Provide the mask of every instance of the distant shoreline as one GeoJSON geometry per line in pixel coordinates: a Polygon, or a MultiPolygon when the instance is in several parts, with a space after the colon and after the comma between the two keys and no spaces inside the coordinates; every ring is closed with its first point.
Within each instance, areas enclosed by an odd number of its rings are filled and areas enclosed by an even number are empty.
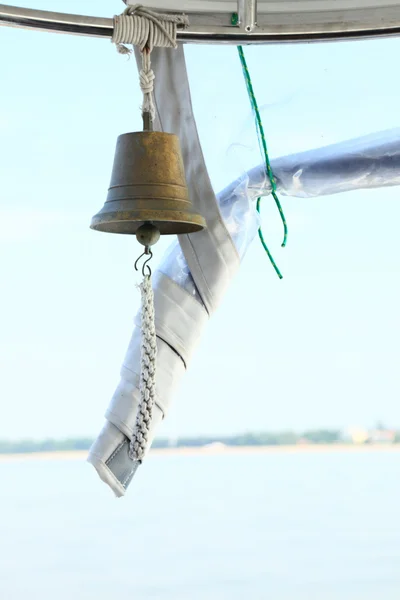
{"type": "MultiPolygon", "coordinates": [[[[372,451],[396,453],[400,453],[400,444],[314,444],[255,446],[225,446],[216,444],[202,447],[175,447],[150,450],[149,456],[197,456],[269,454],[346,453],[368,453],[372,451]]],[[[64,460],[78,460],[85,461],[88,455],[88,451],[64,451],[38,452],[14,454],[0,454],[0,463],[28,461],[64,460]]]]}

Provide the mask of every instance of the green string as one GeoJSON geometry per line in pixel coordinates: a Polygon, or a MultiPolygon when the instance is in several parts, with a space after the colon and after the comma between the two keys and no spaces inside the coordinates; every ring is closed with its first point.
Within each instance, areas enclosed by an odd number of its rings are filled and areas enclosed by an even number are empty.
{"type": "MultiPolygon", "coordinates": [[[[280,214],[284,229],[284,238],[282,244],[282,248],[286,245],[288,229],[285,217],[277,193],[276,183],[270,163],[265,135],[263,126],[249,71],[247,65],[242,46],[238,46],[238,51],[251,104],[255,117],[257,132],[264,156],[266,170],[271,186],[271,193],[274,199],[280,214]]],[[[279,270],[265,242],[261,226],[258,231],[259,237],[263,247],[267,254],[279,278],[282,279],[282,275],[279,270]]],[[[232,14],[232,24],[237,26],[238,20],[237,13],[232,14]]],[[[257,199],[256,210],[260,213],[261,196],[257,199]]]]}

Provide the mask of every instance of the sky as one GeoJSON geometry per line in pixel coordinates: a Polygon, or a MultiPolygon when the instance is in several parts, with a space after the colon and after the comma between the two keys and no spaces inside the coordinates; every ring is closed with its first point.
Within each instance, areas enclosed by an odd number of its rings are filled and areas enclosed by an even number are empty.
{"type": "MultiPolygon", "coordinates": [[[[138,255],[136,239],[90,231],[90,219],[105,202],[117,135],[141,129],[140,96],[135,63],[117,54],[109,40],[0,28],[0,53],[2,57],[0,108],[0,217],[2,224],[0,236],[0,438],[95,436],[102,426],[104,412],[118,383],[119,371],[130,337],[139,300],[133,263],[138,255]]],[[[264,235],[285,278],[279,281],[258,241],[254,240],[219,310],[212,316],[159,434],[173,436],[324,427],[373,427],[377,420],[400,429],[399,320],[400,268],[400,189],[386,188],[311,199],[281,198],[289,228],[288,247],[281,249],[282,227],[272,199],[264,198],[262,208],[264,235]]],[[[399,126],[400,82],[390,63],[400,50],[400,38],[375,41],[252,47],[245,49],[272,158],[399,126]]],[[[216,192],[261,160],[236,48],[229,46],[189,46],[186,50],[195,113],[209,173],[216,192]]],[[[24,6],[110,16],[124,8],[120,0],[24,0],[24,6]]],[[[156,248],[154,264],[160,261],[171,240],[163,239],[156,248]]]]}

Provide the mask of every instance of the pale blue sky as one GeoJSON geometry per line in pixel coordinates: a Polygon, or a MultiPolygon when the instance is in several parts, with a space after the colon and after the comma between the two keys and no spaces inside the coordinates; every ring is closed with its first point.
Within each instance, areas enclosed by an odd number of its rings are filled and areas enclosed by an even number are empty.
{"type": "MultiPolygon", "coordinates": [[[[2,282],[0,336],[0,437],[95,435],[103,424],[103,413],[119,380],[119,369],[127,347],[138,302],[133,263],[139,251],[134,239],[90,231],[90,218],[104,204],[117,135],[140,128],[140,96],[134,62],[118,55],[109,41],[1,28],[0,162],[1,196],[0,274],[2,282]]],[[[271,198],[263,200],[264,233],[285,278],[279,282],[256,239],[221,307],[212,319],[159,434],[177,435],[330,426],[373,425],[377,418],[400,428],[400,321],[398,313],[400,286],[400,189],[395,188],[312,199],[282,198],[290,232],[287,249],[280,249],[282,229],[271,198]]],[[[246,50],[272,157],[399,126],[400,82],[391,64],[400,51],[400,39],[382,41],[257,47],[246,50]]],[[[217,191],[245,168],[260,162],[250,111],[235,47],[188,46],[187,51],[196,116],[212,180],[217,191]]],[[[24,6],[110,16],[121,9],[120,0],[24,0],[24,6]]],[[[169,241],[161,242],[155,253],[158,261],[169,241]]]]}

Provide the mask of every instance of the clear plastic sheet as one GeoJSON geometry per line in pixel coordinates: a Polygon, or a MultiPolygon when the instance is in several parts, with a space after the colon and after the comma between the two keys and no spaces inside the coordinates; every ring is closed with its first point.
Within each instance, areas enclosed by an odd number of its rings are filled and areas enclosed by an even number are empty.
{"type": "MultiPolygon", "coordinates": [[[[277,182],[278,190],[283,195],[303,198],[330,195],[360,189],[376,188],[400,185],[400,127],[390,130],[376,133],[359,138],[301,153],[294,154],[271,161],[271,165],[277,182]]],[[[259,189],[264,187],[264,193],[269,193],[270,185],[266,182],[264,165],[260,165],[249,172],[249,178],[252,184],[259,189]]]]}
{"type": "MultiPolygon", "coordinates": [[[[400,127],[356,139],[276,159],[271,162],[279,193],[288,196],[307,198],[334,194],[352,190],[400,185],[400,127]]],[[[230,185],[217,195],[220,211],[241,259],[243,258],[259,227],[259,220],[254,201],[257,197],[269,194],[271,190],[270,184],[266,176],[264,165],[259,165],[230,185]]],[[[159,269],[200,301],[201,300],[177,239],[169,248],[159,269]]]]}

